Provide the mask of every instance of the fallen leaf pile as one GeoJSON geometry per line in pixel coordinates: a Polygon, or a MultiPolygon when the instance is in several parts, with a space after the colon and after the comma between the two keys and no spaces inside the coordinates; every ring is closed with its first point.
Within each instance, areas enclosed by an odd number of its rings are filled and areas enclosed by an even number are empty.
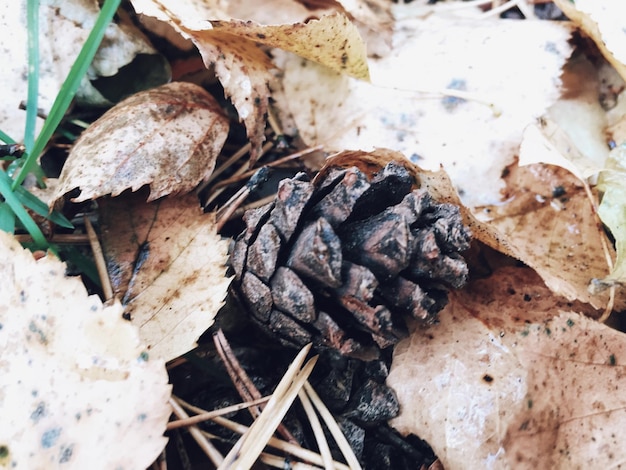
{"type": "MultiPolygon", "coordinates": [[[[402,412],[389,423],[404,435],[414,433],[429,443],[445,468],[613,468],[626,459],[619,438],[625,421],[623,388],[626,341],[616,314],[626,309],[626,98],[626,36],[621,1],[554,0],[570,21],[535,20],[540,8],[529,1],[515,2],[526,20],[503,19],[468,2],[411,2],[320,0],[211,1],[131,0],[110,29],[79,94],[80,102],[110,106],[74,143],[59,177],[42,196],[56,207],[89,201],[99,214],[99,229],[114,297],[104,305],[76,279],[65,277],[65,266],[51,255],[36,260],[9,235],[0,233],[0,299],[0,467],[48,468],[71,462],[73,468],[146,468],[164,448],[169,394],[165,363],[191,351],[215,319],[228,294],[228,239],[220,234],[219,213],[203,213],[193,189],[225,177],[217,167],[230,158],[237,131],[248,137],[247,160],[238,173],[258,168],[265,139],[286,143],[294,152],[317,146],[325,157],[346,151],[365,157],[382,153],[402,155],[423,169],[420,182],[437,201],[457,204],[475,240],[467,255],[471,283],[451,296],[436,325],[417,327],[395,347],[388,384],[396,392],[402,412]],[[184,81],[169,82],[170,64],[184,81]],[[163,45],[163,56],[147,40],[163,45]]],[[[46,113],[98,13],[93,2],[74,0],[67,2],[42,1],[40,104],[46,113]]],[[[0,129],[18,140],[25,121],[19,102],[26,100],[26,1],[0,6],[7,66],[0,73],[8,91],[0,111],[0,129]]],[[[305,162],[309,171],[320,169],[314,161],[305,162]]]]}

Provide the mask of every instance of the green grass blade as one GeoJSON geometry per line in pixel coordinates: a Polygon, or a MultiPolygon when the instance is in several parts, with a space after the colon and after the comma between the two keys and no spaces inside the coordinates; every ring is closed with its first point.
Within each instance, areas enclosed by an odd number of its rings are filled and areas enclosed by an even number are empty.
{"type": "Polygon", "coordinates": [[[121,0],[105,0],[99,15],[89,35],[60,90],[45,121],[41,132],[35,141],[33,146],[20,171],[12,185],[13,190],[20,185],[35,163],[63,118],[75,95],[80,83],[93,59],[104,35],[106,29],[116,12],[121,0]]]}
{"type": "Polygon", "coordinates": [[[35,137],[38,106],[39,72],[39,0],[27,0],[27,21],[28,43],[28,91],[26,109],[26,119],[24,137],[24,145],[28,153],[33,148],[35,137]]]}
{"type": "Polygon", "coordinates": [[[18,143],[4,132],[0,130],[0,140],[1,140],[6,144],[13,144],[18,143]]]}
{"type": "Polygon", "coordinates": [[[62,227],[71,229],[74,228],[73,224],[62,214],[57,211],[50,212],[49,207],[42,201],[24,188],[20,186],[16,189],[15,194],[20,203],[30,209],[34,212],[51,221],[57,225],[62,227]]]}
{"type": "Polygon", "coordinates": [[[0,230],[10,233],[14,233],[15,221],[15,215],[8,204],[4,202],[0,202],[0,230]]]}
{"type": "Polygon", "coordinates": [[[30,235],[38,248],[48,248],[48,243],[40,229],[19,201],[11,188],[11,183],[12,181],[5,172],[0,171],[0,194],[4,197],[5,201],[30,235]]]}

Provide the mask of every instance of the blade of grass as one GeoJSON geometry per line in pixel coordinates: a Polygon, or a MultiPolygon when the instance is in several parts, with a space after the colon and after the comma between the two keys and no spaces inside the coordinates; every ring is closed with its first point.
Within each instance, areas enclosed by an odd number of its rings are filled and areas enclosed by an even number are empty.
{"type": "Polygon", "coordinates": [[[18,143],[4,132],[0,130],[0,140],[7,144],[13,144],[18,143]]]}
{"type": "Polygon", "coordinates": [[[45,147],[63,118],[75,95],[79,85],[94,57],[105,33],[107,27],[116,12],[121,0],[105,0],[94,26],[81,50],[60,90],[44,123],[43,127],[21,169],[12,185],[13,190],[23,182],[25,177],[31,170],[37,159],[45,147]]]}
{"type": "Polygon", "coordinates": [[[15,215],[8,204],[4,202],[0,202],[0,230],[10,233],[14,233],[15,221],[15,215]]]}
{"type": "Polygon", "coordinates": [[[33,147],[35,139],[36,123],[38,106],[39,72],[39,0],[28,0],[27,5],[27,21],[28,43],[28,87],[25,128],[24,137],[24,145],[28,153],[33,147]]]}
{"type": "Polygon", "coordinates": [[[71,229],[74,228],[73,224],[63,215],[57,211],[54,211],[50,213],[49,208],[46,204],[34,195],[22,187],[18,187],[15,192],[17,199],[25,206],[34,212],[51,221],[57,225],[62,227],[71,229]]]}
{"type": "Polygon", "coordinates": [[[11,180],[5,172],[0,171],[0,193],[4,198],[6,202],[32,238],[38,248],[48,248],[49,245],[40,229],[22,205],[11,188],[11,180]]]}

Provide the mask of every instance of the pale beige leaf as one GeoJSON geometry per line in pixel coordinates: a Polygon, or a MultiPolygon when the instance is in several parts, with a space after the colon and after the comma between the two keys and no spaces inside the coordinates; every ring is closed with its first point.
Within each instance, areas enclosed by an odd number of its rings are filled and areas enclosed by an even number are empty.
{"type": "Polygon", "coordinates": [[[133,95],[111,109],[84,131],[73,147],[60,175],[60,186],[57,193],[58,198],[77,187],[81,189],[81,194],[72,200],[78,202],[110,194],[115,196],[127,189],[134,191],[145,185],[150,185],[149,201],[170,194],[190,191],[213,172],[216,159],[228,134],[228,120],[215,99],[200,87],[191,83],[175,82],[167,85],[133,95]]]}
{"type": "Polygon", "coordinates": [[[0,231],[0,269],[3,281],[0,285],[0,357],[0,423],[0,444],[3,449],[0,466],[10,468],[46,469],[53,468],[128,469],[147,468],[164,448],[167,440],[163,435],[171,411],[168,402],[170,388],[164,362],[150,355],[139,340],[136,328],[122,318],[122,308],[118,303],[105,308],[97,296],[89,296],[79,278],[65,277],[65,265],[50,255],[37,261],[10,235],[0,231]]]}
{"type": "Polygon", "coordinates": [[[391,424],[403,433],[414,432],[430,444],[446,469],[489,468],[493,469],[582,468],[616,468],[626,457],[620,437],[626,413],[626,398],[618,391],[626,386],[626,336],[575,312],[584,311],[584,306],[553,295],[532,270],[525,268],[505,268],[486,279],[475,281],[462,291],[452,293],[449,305],[440,314],[440,323],[425,329],[418,328],[396,347],[388,383],[397,392],[402,412],[391,424]]]}
{"type": "Polygon", "coordinates": [[[555,0],[554,2],[566,15],[588,35],[592,38],[606,59],[612,64],[626,81],[626,32],[623,27],[624,3],[620,0],[605,0],[600,2],[592,0],[555,0]]]}
{"type": "MultiPolygon", "coordinates": [[[[40,56],[39,99],[38,106],[47,114],[92,27],[99,12],[96,2],[88,0],[74,0],[68,1],[42,0],[39,12],[39,40],[40,56]]],[[[0,70],[0,81],[3,85],[3,105],[0,109],[0,129],[18,141],[22,139],[25,125],[25,111],[19,108],[20,102],[27,102],[27,51],[26,0],[0,3],[0,26],[3,33],[0,39],[0,45],[3,51],[4,65],[0,70]]],[[[126,25],[122,26],[112,23],[106,30],[102,46],[98,51],[88,72],[89,80],[116,74],[120,67],[127,65],[139,54],[155,56],[156,51],[136,29],[126,25]]],[[[78,98],[99,93],[85,78],[78,93],[78,98]]],[[[43,120],[37,122],[40,129],[43,120]]]]}
{"type": "MultiPolygon", "coordinates": [[[[535,164],[522,167],[510,166],[507,177],[508,187],[505,195],[507,203],[483,208],[488,224],[498,230],[514,249],[514,256],[536,270],[553,292],[569,299],[589,303],[596,308],[605,308],[609,301],[608,292],[593,295],[587,290],[592,280],[606,277],[610,270],[603,247],[605,236],[594,209],[581,181],[564,168],[541,164],[535,164]]],[[[618,305],[624,304],[621,296],[618,305]]],[[[613,257],[614,251],[607,247],[613,257]]]]}
{"type": "Polygon", "coordinates": [[[339,73],[345,74],[363,80],[369,80],[369,75],[365,47],[357,29],[344,14],[331,14],[316,20],[288,25],[263,25],[250,22],[233,20],[226,22],[212,21],[213,31],[249,39],[251,41],[292,52],[298,55],[323,65],[339,73]]]}
{"type": "Polygon", "coordinates": [[[442,163],[468,207],[501,200],[500,191],[504,186],[500,176],[504,168],[512,162],[519,146],[524,128],[544,112],[560,94],[559,77],[563,65],[571,50],[567,42],[571,32],[567,25],[546,22],[466,20],[432,17],[397,26],[393,53],[382,59],[369,61],[372,84],[355,81],[294,57],[281,58],[277,63],[284,71],[285,99],[277,104],[293,115],[300,134],[308,145],[323,144],[328,151],[385,147],[401,151],[425,168],[436,171],[442,163]],[[445,96],[446,90],[461,96],[445,96]],[[407,64],[414,64],[414,69],[407,69],[407,64]]]}
{"type": "Polygon", "coordinates": [[[228,243],[216,233],[214,214],[203,214],[195,194],[190,194],[180,197],[170,197],[149,203],[145,203],[145,194],[139,193],[102,201],[103,244],[114,291],[122,300],[127,314],[138,328],[141,339],[148,347],[151,354],[166,360],[171,360],[193,349],[199,336],[210,327],[226,296],[230,278],[225,276],[228,243]]]}
{"type": "MultiPolygon", "coordinates": [[[[227,96],[232,102],[245,126],[252,145],[250,153],[251,165],[258,159],[264,138],[265,123],[270,93],[269,84],[273,79],[273,65],[259,44],[283,48],[298,53],[306,53],[308,57],[321,61],[326,65],[363,78],[367,78],[367,66],[364,46],[356,29],[344,16],[333,15],[309,22],[274,26],[264,26],[251,21],[233,20],[227,21],[220,17],[202,16],[190,16],[189,10],[181,8],[176,1],[157,2],[153,0],[132,0],[136,13],[152,16],[171,25],[185,37],[191,39],[200,52],[207,67],[214,65],[216,74],[224,89],[227,96]]],[[[194,7],[196,11],[202,10],[194,7]]]]}

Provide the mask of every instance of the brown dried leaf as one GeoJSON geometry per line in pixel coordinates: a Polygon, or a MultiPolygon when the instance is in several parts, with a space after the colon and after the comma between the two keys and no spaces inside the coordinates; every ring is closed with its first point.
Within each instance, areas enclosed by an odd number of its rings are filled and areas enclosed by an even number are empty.
{"type": "Polygon", "coordinates": [[[200,87],[191,83],[176,82],[133,95],[111,109],[84,131],[73,147],[60,176],[60,185],[55,200],[78,186],[83,192],[73,200],[77,202],[110,194],[115,196],[128,189],[135,191],[144,185],[150,185],[149,201],[173,193],[188,192],[212,173],[216,159],[228,134],[228,120],[215,99],[200,87]]]}
{"type": "Polygon", "coordinates": [[[37,260],[11,236],[0,230],[0,270],[3,281],[0,285],[0,377],[0,448],[0,466],[4,468],[146,468],[161,452],[167,441],[163,435],[171,411],[168,402],[170,388],[164,362],[147,353],[139,340],[136,328],[122,318],[122,309],[119,303],[104,308],[98,296],[89,296],[79,279],[65,276],[65,265],[52,256],[37,260]]]}
{"type": "MultiPolygon", "coordinates": [[[[599,309],[608,306],[608,292],[593,295],[587,290],[591,280],[603,278],[610,272],[604,249],[605,236],[592,204],[580,180],[563,168],[550,165],[534,164],[522,167],[511,166],[507,176],[508,188],[505,197],[508,203],[484,208],[489,225],[499,231],[513,249],[513,256],[535,269],[553,291],[571,300],[577,300],[588,303],[599,309]]],[[[614,257],[612,248],[609,253],[614,257]]]]}
{"type": "Polygon", "coordinates": [[[388,383],[396,392],[401,406],[401,415],[391,422],[402,433],[414,432],[429,442],[447,469],[484,468],[615,468],[626,457],[619,437],[626,417],[626,398],[618,391],[625,387],[626,342],[623,334],[574,312],[584,312],[585,306],[553,295],[532,270],[525,268],[505,268],[487,279],[474,282],[464,290],[452,293],[450,303],[440,314],[440,323],[426,329],[417,329],[396,347],[388,383]]]}
{"type": "Polygon", "coordinates": [[[275,54],[277,64],[284,69],[284,97],[276,102],[281,109],[292,114],[301,137],[308,145],[323,144],[327,151],[341,151],[347,148],[371,149],[383,146],[403,152],[424,168],[437,171],[442,163],[466,204],[470,206],[494,203],[501,200],[500,191],[504,186],[500,176],[504,168],[512,162],[517,152],[524,128],[542,114],[560,94],[558,75],[572,48],[567,42],[571,32],[567,25],[547,22],[513,22],[451,19],[432,15],[427,18],[396,26],[393,53],[381,59],[369,61],[372,84],[355,81],[299,59],[275,54]],[[409,63],[418,66],[415,73],[406,69],[409,63]]]}
{"type": "Polygon", "coordinates": [[[314,21],[286,25],[266,26],[249,21],[233,20],[229,21],[205,16],[201,17],[204,21],[198,21],[198,16],[191,17],[174,1],[132,0],[136,13],[152,16],[171,25],[184,36],[192,40],[200,52],[207,67],[213,65],[226,94],[232,101],[246,127],[248,136],[252,144],[250,155],[252,165],[258,157],[264,137],[265,121],[270,93],[269,84],[274,77],[271,71],[275,68],[259,44],[282,48],[306,56],[338,71],[366,79],[368,75],[365,48],[355,27],[343,15],[330,15],[314,21]]]}
{"type": "Polygon", "coordinates": [[[140,336],[150,349],[151,354],[169,361],[191,350],[202,333],[210,327],[226,296],[230,279],[225,276],[225,265],[227,258],[227,242],[215,233],[215,214],[203,214],[195,195],[191,194],[176,198],[170,197],[149,203],[145,203],[145,194],[139,193],[102,201],[102,239],[115,294],[122,298],[125,310],[139,330],[140,336]]]}
{"type": "Polygon", "coordinates": [[[623,27],[623,21],[618,20],[623,18],[623,2],[616,0],[599,2],[591,0],[554,0],[555,4],[578,26],[588,35],[592,38],[606,59],[612,64],[626,81],[626,49],[625,45],[626,33],[623,27]]]}

